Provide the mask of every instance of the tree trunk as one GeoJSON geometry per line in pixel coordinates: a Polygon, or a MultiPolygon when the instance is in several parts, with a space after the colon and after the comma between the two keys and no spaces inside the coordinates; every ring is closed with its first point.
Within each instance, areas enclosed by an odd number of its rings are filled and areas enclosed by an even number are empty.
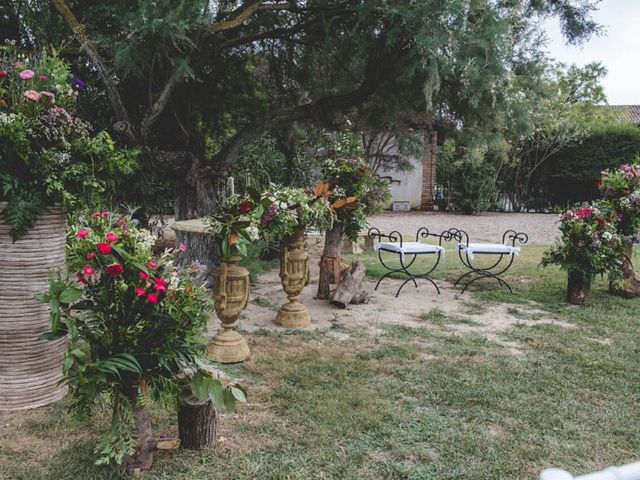
{"type": "MultiPolygon", "coordinates": [[[[139,405],[138,398],[138,385],[131,387],[126,393],[128,399],[132,407],[135,424],[134,436],[136,440],[136,444],[134,453],[123,460],[122,466],[129,474],[137,474],[143,471],[150,470],[152,466],[154,457],[154,453],[157,443],[153,435],[153,430],[148,410],[145,406],[139,405]]],[[[147,386],[143,383],[142,388],[147,386]]]]}
{"type": "Polygon", "coordinates": [[[323,251],[320,262],[320,271],[317,294],[316,297],[320,299],[330,299],[330,285],[340,283],[341,263],[341,255],[343,239],[343,225],[335,224],[332,229],[328,230],[325,234],[325,241],[323,251]]]}
{"type": "Polygon", "coordinates": [[[585,275],[581,272],[573,271],[568,271],[567,296],[567,302],[574,305],[585,305],[588,301],[590,296],[591,278],[585,275]]]}
{"type": "Polygon", "coordinates": [[[179,407],[178,414],[178,423],[180,443],[181,448],[192,449],[200,449],[212,447],[215,444],[217,436],[217,417],[215,408],[211,401],[202,402],[195,399],[188,399],[179,407]]]}
{"type": "Polygon", "coordinates": [[[366,267],[361,261],[352,262],[350,270],[346,271],[342,277],[340,284],[336,289],[331,298],[331,303],[336,305],[342,308],[346,308],[352,301],[355,297],[358,302],[361,303],[362,284],[366,273],[366,267]]]}
{"type": "Polygon", "coordinates": [[[610,292],[629,298],[640,297],[640,276],[634,270],[632,262],[633,250],[633,244],[630,240],[626,242],[622,262],[622,279],[610,277],[610,292]]]}

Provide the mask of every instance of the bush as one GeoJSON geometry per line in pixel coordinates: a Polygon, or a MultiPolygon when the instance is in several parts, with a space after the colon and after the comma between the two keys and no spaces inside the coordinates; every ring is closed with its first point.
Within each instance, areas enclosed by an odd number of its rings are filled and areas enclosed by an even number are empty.
{"type": "Polygon", "coordinates": [[[630,124],[622,123],[614,123],[594,127],[587,136],[580,141],[565,148],[550,158],[536,176],[535,181],[538,190],[545,191],[548,202],[552,205],[561,206],[595,200],[599,195],[596,183],[600,178],[602,171],[627,163],[632,163],[636,156],[640,151],[640,128],[630,124]]]}

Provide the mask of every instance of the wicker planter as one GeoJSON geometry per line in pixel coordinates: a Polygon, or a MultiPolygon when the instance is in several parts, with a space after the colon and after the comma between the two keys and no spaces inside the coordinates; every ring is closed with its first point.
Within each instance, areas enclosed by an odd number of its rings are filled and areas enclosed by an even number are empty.
{"type": "MultiPolygon", "coordinates": [[[[66,388],[57,384],[62,379],[62,362],[66,346],[66,337],[53,341],[39,340],[39,336],[49,328],[49,311],[48,306],[35,300],[34,296],[46,290],[48,286],[48,275],[50,270],[64,266],[64,252],[66,240],[65,216],[58,211],[42,215],[33,229],[24,237],[14,243],[9,234],[10,227],[0,221],[0,410],[15,410],[33,408],[46,405],[61,399],[66,393],[66,388]]],[[[0,202],[0,211],[5,205],[0,202]]]]}
{"type": "Polygon", "coordinates": [[[567,294],[567,302],[576,305],[584,305],[588,303],[590,295],[591,285],[591,277],[585,276],[582,272],[568,271],[567,294]]]}
{"type": "Polygon", "coordinates": [[[310,279],[309,262],[309,255],[304,248],[304,230],[300,230],[293,235],[285,240],[282,252],[280,266],[280,276],[284,290],[287,295],[289,302],[283,305],[279,310],[274,323],[287,328],[300,328],[308,326],[311,322],[309,313],[305,306],[299,301],[300,297],[305,286],[309,284],[310,279]]]}

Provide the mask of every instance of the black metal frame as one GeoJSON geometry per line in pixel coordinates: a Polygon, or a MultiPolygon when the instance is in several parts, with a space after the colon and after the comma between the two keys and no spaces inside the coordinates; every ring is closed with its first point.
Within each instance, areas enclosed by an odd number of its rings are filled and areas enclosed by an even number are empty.
{"type": "MultiPolygon", "coordinates": [[[[465,282],[461,293],[464,293],[469,286],[478,280],[486,278],[492,278],[497,280],[500,286],[506,286],[511,294],[513,291],[510,285],[501,276],[510,268],[514,261],[515,254],[483,252],[475,252],[474,255],[498,255],[499,257],[495,263],[488,267],[480,268],[474,266],[471,258],[469,257],[468,250],[464,250],[465,253],[463,257],[463,249],[458,245],[457,249],[460,260],[470,271],[465,273],[458,278],[453,286],[458,286],[467,277],[471,277],[465,282]],[[509,262],[505,265],[501,265],[505,256],[509,256],[509,262]]],[[[522,244],[528,243],[528,235],[523,232],[517,232],[514,230],[508,230],[503,234],[502,241],[503,245],[508,245],[507,240],[510,241],[512,247],[515,247],[516,241],[522,244]]],[[[469,237],[467,233],[462,230],[456,229],[450,229],[448,232],[451,237],[456,240],[459,244],[463,243],[469,246],[469,237]]]]}
{"type": "MultiPolygon", "coordinates": [[[[403,287],[410,281],[418,288],[417,279],[424,279],[431,283],[435,288],[438,294],[441,294],[438,285],[428,276],[433,272],[440,262],[442,255],[441,251],[434,252],[402,253],[384,249],[378,249],[378,256],[381,264],[389,271],[382,276],[376,284],[375,290],[377,290],[381,282],[386,278],[395,273],[399,273],[409,276],[398,288],[395,296],[398,297],[403,287]],[[432,267],[426,272],[413,274],[408,269],[412,266],[419,255],[432,255],[436,254],[436,260],[432,267]],[[400,268],[394,268],[387,265],[382,256],[382,251],[398,254],[400,262],[400,268]],[[409,263],[405,264],[404,256],[413,256],[409,263]]],[[[384,238],[388,239],[390,243],[398,243],[401,249],[403,242],[402,236],[398,231],[393,231],[388,234],[383,234],[376,228],[374,227],[369,229],[368,236],[375,240],[376,237],[380,240],[384,238]]],[[[420,227],[416,233],[416,242],[420,242],[420,239],[425,239],[431,236],[439,238],[438,245],[442,247],[442,240],[449,240],[452,238],[448,231],[441,234],[436,234],[430,233],[426,227],[420,227]]]]}

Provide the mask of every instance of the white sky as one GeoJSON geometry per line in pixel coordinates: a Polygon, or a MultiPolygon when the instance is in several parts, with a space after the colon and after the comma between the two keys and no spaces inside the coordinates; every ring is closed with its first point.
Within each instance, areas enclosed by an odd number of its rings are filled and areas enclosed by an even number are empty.
{"type": "Polygon", "coordinates": [[[558,61],[569,64],[582,65],[596,61],[602,63],[609,72],[603,83],[609,104],[640,104],[640,0],[604,0],[598,5],[599,10],[592,16],[605,30],[601,36],[595,37],[578,47],[566,45],[561,33],[557,20],[548,21],[545,25],[549,39],[548,48],[550,55],[558,61]]]}

